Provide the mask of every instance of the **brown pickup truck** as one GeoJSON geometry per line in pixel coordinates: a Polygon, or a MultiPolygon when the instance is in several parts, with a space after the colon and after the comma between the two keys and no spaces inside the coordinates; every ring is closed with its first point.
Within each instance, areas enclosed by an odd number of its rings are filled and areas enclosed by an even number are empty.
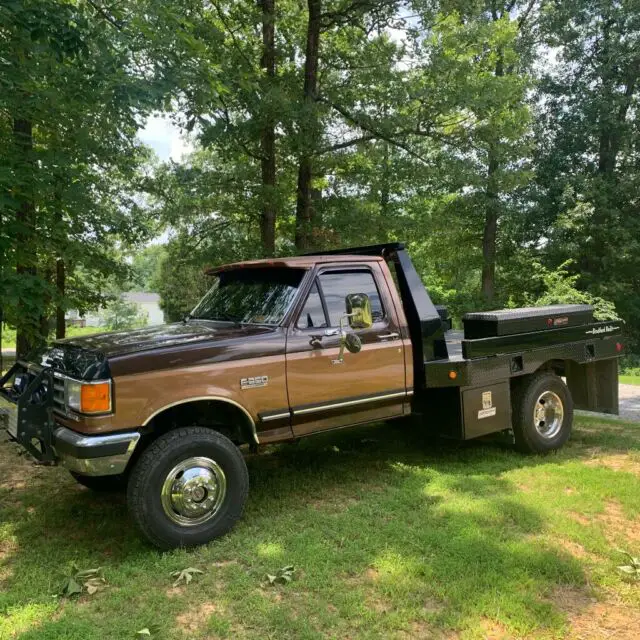
{"type": "Polygon", "coordinates": [[[187,318],[177,324],[62,340],[43,353],[16,364],[0,381],[0,406],[9,434],[43,464],[63,463],[80,483],[97,491],[126,486],[130,511],[140,529],[152,543],[163,548],[201,544],[226,533],[241,516],[250,484],[241,446],[257,451],[261,445],[291,440],[326,430],[413,415],[408,424],[449,438],[468,439],[502,431],[523,451],[543,452],[561,447],[570,435],[574,402],[583,409],[617,412],[617,359],[622,350],[620,321],[594,322],[591,306],[572,305],[466,314],[463,332],[453,331],[445,308],[434,307],[403,245],[395,243],[299,257],[243,262],[211,270],[212,288],[187,318]]]}

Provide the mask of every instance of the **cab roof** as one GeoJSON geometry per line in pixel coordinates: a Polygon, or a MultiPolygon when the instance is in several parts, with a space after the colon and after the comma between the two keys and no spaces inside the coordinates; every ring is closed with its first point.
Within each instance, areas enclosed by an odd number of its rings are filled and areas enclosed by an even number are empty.
{"type": "Polygon", "coordinates": [[[308,269],[318,264],[350,263],[355,262],[361,263],[366,262],[384,262],[383,258],[379,256],[339,254],[341,255],[308,255],[292,257],[276,258],[255,260],[233,263],[207,269],[204,273],[211,275],[223,271],[240,268],[266,268],[271,267],[308,269]]]}

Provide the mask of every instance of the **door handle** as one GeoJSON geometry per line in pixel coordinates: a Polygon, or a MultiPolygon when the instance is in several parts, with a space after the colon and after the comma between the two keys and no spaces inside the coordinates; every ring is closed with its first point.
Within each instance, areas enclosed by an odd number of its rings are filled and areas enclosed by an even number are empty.
{"type": "Polygon", "coordinates": [[[320,335],[311,335],[310,344],[312,346],[315,348],[322,348],[322,339],[325,337],[334,337],[340,334],[340,329],[327,329],[320,335]]]}
{"type": "Polygon", "coordinates": [[[382,340],[389,339],[396,339],[400,337],[398,333],[392,332],[392,333],[377,335],[378,339],[382,340]]]}

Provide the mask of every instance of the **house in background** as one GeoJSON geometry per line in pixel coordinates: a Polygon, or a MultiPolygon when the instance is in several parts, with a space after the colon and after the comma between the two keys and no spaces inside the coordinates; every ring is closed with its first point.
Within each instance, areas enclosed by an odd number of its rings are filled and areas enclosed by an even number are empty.
{"type": "MultiPolygon", "coordinates": [[[[158,293],[142,292],[125,292],[121,297],[123,301],[135,305],[140,313],[147,316],[147,326],[164,324],[164,314],[160,306],[160,297],[158,293]]],[[[96,327],[100,327],[106,324],[103,310],[88,312],[84,316],[80,316],[77,310],[68,310],[66,318],[67,326],[96,327]]]]}
{"type": "Polygon", "coordinates": [[[126,292],[121,296],[125,301],[134,304],[139,308],[141,312],[146,313],[148,320],[148,325],[153,325],[164,324],[164,314],[160,306],[160,295],[156,293],[140,292],[126,292]]]}

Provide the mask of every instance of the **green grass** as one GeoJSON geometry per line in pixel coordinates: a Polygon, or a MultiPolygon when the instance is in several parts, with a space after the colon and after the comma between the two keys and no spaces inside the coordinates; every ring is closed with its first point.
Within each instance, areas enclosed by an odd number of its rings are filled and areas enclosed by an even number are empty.
{"type": "Polygon", "coordinates": [[[640,385],[640,375],[626,375],[622,374],[624,375],[620,375],[619,379],[620,383],[636,385],[640,385]]]}
{"type": "Polygon", "coordinates": [[[454,638],[513,637],[556,638],[578,636],[584,619],[603,620],[591,612],[606,606],[608,628],[588,637],[611,635],[617,621],[638,625],[640,589],[623,581],[615,568],[622,562],[618,547],[640,556],[640,425],[579,418],[572,442],[561,452],[546,456],[524,456],[496,443],[429,445],[404,424],[381,425],[326,434],[291,445],[282,445],[248,458],[252,485],[245,517],[229,536],[196,550],[159,553],[143,542],[129,523],[123,497],[98,495],[77,486],[63,469],[33,467],[8,444],[0,445],[0,638],[86,640],[135,638],[138,630],[151,627],[155,637],[180,640],[190,638],[454,638]],[[82,569],[101,566],[109,586],[98,594],[67,600],[54,598],[71,561],[82,569]],[[264,587],[264,576],[290,564],[295,565],[294,581],[284,586],[264,587]],[[171,572],[188,566],[204,570],[187,586],[172,588],[171,572]]]}

